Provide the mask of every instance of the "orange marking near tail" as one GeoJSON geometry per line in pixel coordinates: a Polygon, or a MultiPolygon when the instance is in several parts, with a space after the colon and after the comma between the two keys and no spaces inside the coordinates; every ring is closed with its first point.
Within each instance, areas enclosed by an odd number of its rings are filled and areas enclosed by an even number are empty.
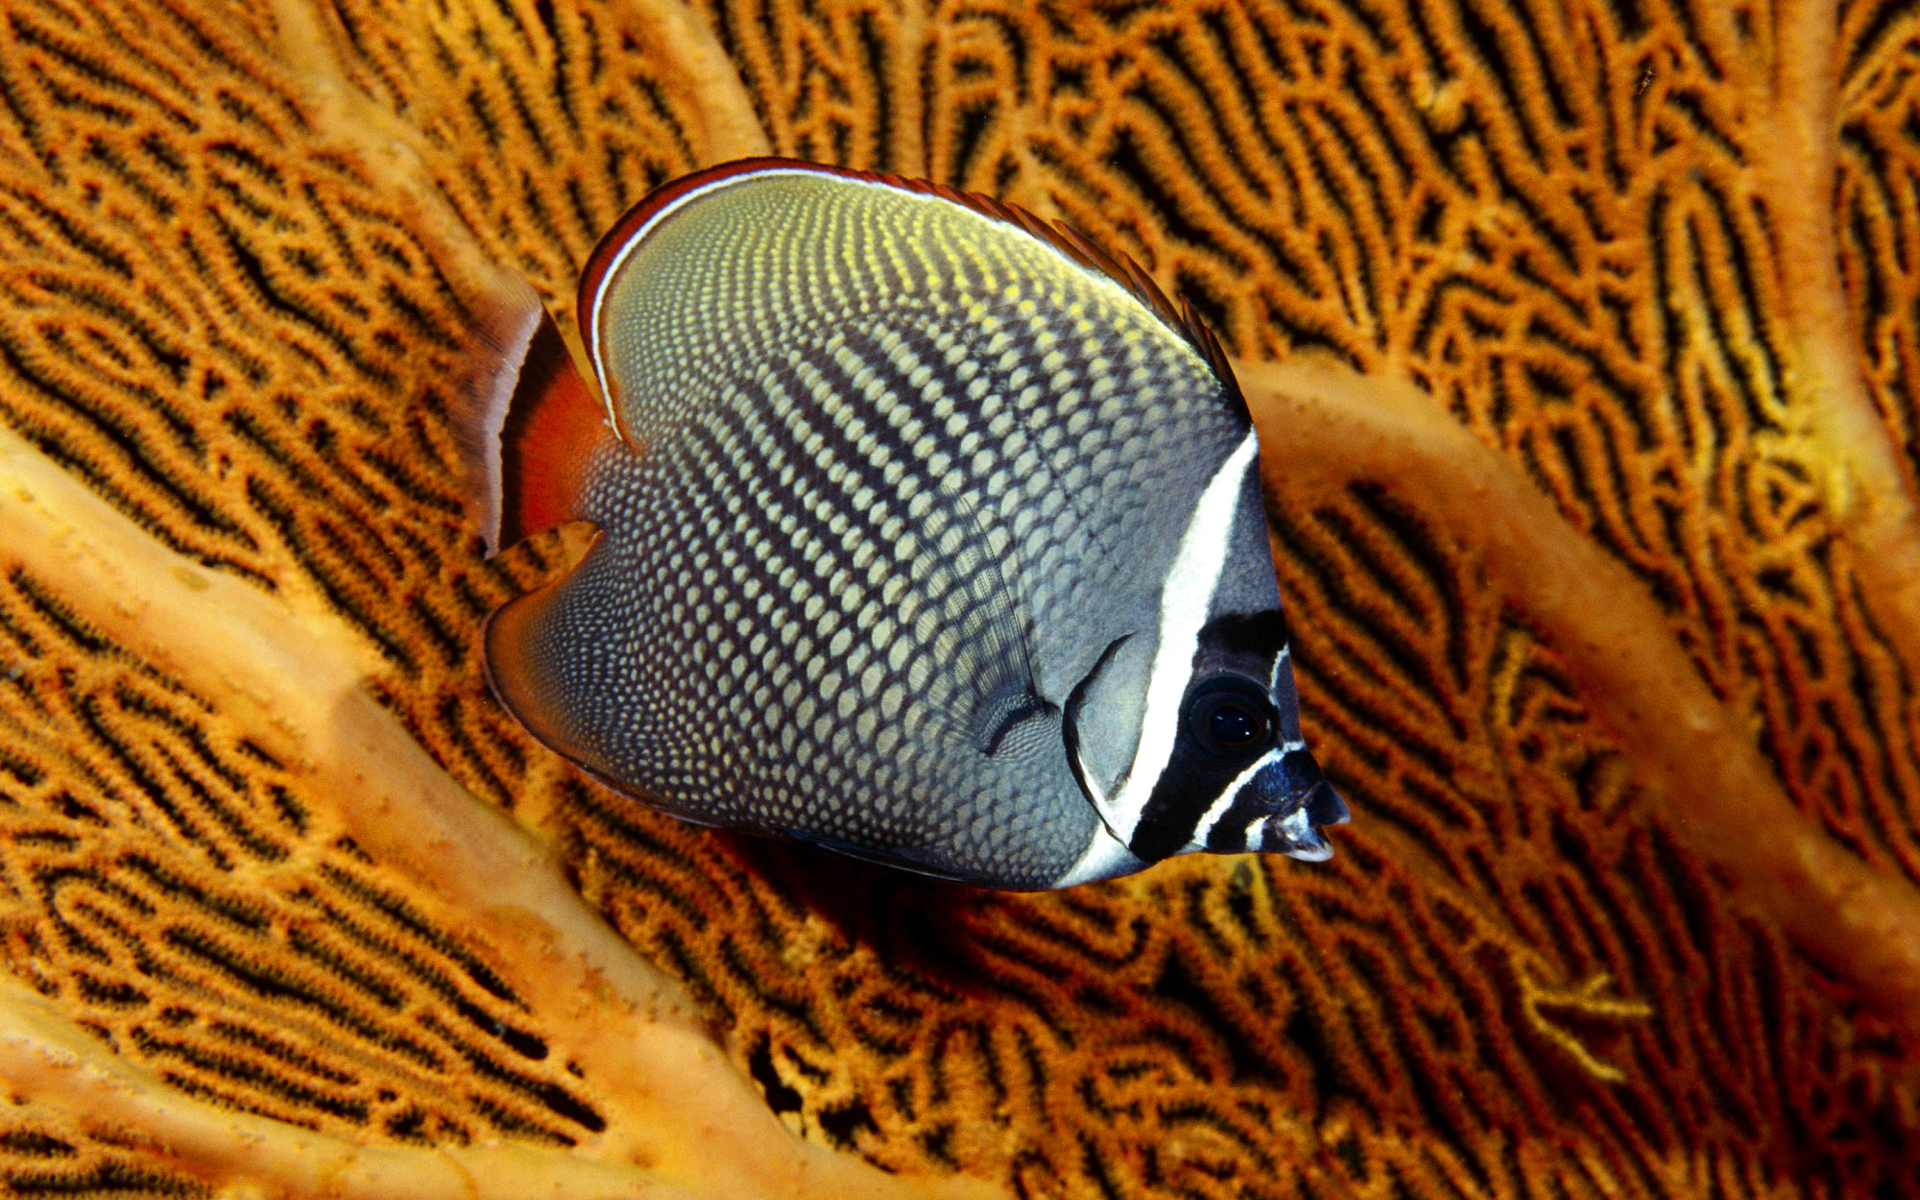
{"type": "Polygon", "coordinates": [[[580,499],[597,454],[618,440],[607,423],[605,411],[575,365],[550,317],[544,317],[530,344],[499,437],[500,478],[502,491],[500,545],[510,545],[526,536],[557,527],[578,516],[580,499]]]}

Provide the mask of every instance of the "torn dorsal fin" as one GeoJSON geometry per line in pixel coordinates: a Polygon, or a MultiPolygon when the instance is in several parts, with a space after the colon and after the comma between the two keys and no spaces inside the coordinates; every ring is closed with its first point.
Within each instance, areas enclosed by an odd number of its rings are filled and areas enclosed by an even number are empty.
{"type": "Polygon", "coordinates": [[[1183,322],[1181,313],[1146,271],[1130,256],[1109,251],[1066,222],[1057,221],[1050,224],[1016,206],[1001,205],[1018,215],[1021,227],[1044,239],[1073,261],[1107,276],[1126,289],[1149,308],[1167,325],[1191,340],[1192,332],[1183,322]]]}
{"type": "Polygon", "coordinates": [[[932,194],[1015,226],[1041,240],[1073,262],[1108,277],[1138,299],[1173,330],[1190,342],[1238,393],[1216,343],[1184,297],[1178,308],[1145,270],[1128,254],[1110,251],[1064,220],[1049,222],[1018,205],[944,185],[857,172],[862,177],[932,194]]]}
{"type": "Polygon", "coordinates": [[[1240,416],[1251,422],[1237,378],[1219,341],[1200,316],[1189,295],[1180,294],[1178,308],[1130,255],[1111,253],[1062,220],[1049,225],[1017,206],[995,203],[1009,211],[1020,226],[1045,239],[1072,260],[1114,279],[1154,312],[1167,325],[1187,340],[1207,363],[1227,392],[1228,402],[1240,416]]]}
{"type": "Polygon", "coordinates": [[[453,415],[466,473],[466,501],[491,555],[527,536],[562,524],[578,515],[579,494],[595,454],[616,441],[600,401],[581,375],[554,321],[524,283],[476,332],[484,352],[496,365],[467,382],[453,415]]]}
{"type": "Polygon", "coordinates": [[[631,244],[644,237],[655,220],[688,198],[725,181],[761,173],[806,172],[861,181],[938,197],[1019,229],[1039,239],[1076,264],[1108,277],[1153,311],[1156,316],[1195,348],[1223,382],[1234,408],[1245,411],[1240,389],[1220,345],[1184,296],[1178,307],[1139,264],[1126,254],[1109,251],[1064,221],[1050,222],[1017,205],[943,184],[884,173],[775,157],[756,157],[720,164],[665,183],[638,203],[610,228],[590,256],[581,276],[578,309],[582,338],[591,357],[596,343],[595,314],[614,270],[631,244]]]}
{"type": "Polygon", "coordinates": [[[1228,405],[1250,425],[1252,421],[1245,399],[1226,353],[1216,336],[1200,316],[1188,295],[1182,294],[1181,299],[1181,319],[1183,332],[1209,365],[1226,390],[1228,405]]]}
{"type": "Polygon", "coordinates": [[[1246,405],[1232,368],[1218,340],[1195,309],[1189,296],[1181,295],[1177,306],[1137,261],[1127,254],[1110,251],[1065,221],[1048,222],[1020,206],[946,186],[898,179],[890,176],[874,176],[879,180],[934,194],[1015,226],[1042,240],[1075,263],[1109,277],[1149,308],[1159,319],[1190,343],[1223,383],[1235,408],[1244,411],[1246,405]]]}

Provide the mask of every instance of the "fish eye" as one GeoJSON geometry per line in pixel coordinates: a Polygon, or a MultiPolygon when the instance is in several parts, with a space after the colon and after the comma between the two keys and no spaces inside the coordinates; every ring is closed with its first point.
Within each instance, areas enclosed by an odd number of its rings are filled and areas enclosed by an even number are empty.
{"type": "Polygon", "coordinates": [[[1186,718],[1190,734],[1202,749],[1213,756],[1227,760],[1248,760],[1267,749],[1274,723],[1271,703],[1265,693],[1250,681],[1226,675],[1201,686],[1188,701],[1186,718]]]}

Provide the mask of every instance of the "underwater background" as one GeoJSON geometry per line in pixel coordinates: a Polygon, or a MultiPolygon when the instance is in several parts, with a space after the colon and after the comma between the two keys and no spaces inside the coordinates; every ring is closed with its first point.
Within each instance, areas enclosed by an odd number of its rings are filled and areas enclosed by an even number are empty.
{"type": "Polygon", "coordinates": [[[1920,1196],[1920,319],[1920,5],[1472,0],[1230,3],[559,0],[6,0],[0,7],[0,1065],[0,1186],[22,1195],[722,1195],[1319,1198],[1920,1196]],[[580,540],[551,534],[487,563],[464,515],[449,398],[496,363],[480,330],[524,276],[566,325],[577,271],[603,230],[653,186],[699,166],[769,152],[936,179],[1065,219],[1191,297],[1235,357],[1255,416],[1309,742],[1354,811],[1329,864],[1188,855],[1131,878],[1042,896],[970,891],[675,822],[603,792],[527,737],[487,694],[476,633],[491,608],[560,571],[580,540]]]}

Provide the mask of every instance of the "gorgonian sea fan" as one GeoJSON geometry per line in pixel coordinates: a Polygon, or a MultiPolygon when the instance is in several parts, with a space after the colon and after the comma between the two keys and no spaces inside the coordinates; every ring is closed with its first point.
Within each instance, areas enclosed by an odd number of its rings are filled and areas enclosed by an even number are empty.
{"type": "Polygon", "coordinates": [[[737,1101],[739,1195],[804,1159],[842,1183],[1034,1195],[1571,1194],[1895,1194],[1918,1187],[1907,909],[1915,882],[1914,268],[1918,19],[1906,6],[1409,5],[363,4],[16,3],[0,44],[0,420],[12,430],[0,499],[0,824],[7,938],[6,1072],[20,1095],[0,1148],[10,1186],[170,1193],[293,1176],[300,1145],[378,1165],[433,1195],[441,1155],[504,1188],[513,1162],[582,1193],[651,1178],[716,1188],[670,1095],[737,1101]],[[1071,221],[1190,297],[1228,345],[1262,414],[1274,534],[1313,744],[1357,815],[1327,867],[1184,861],[1125,882],[1035,898],[954,891],[691,830],[612,802],[524,738],[487,698],[473,638],[486,611],[549,576],[578,545],[553,537],[484,566],[462,513],[446,399],[487,358],[474,337],[524,274],[561,313],[597,235],[653,185],[700,165],[767,151],[933,178],[1071,221]],[[459,788],[545,837],[575,885],[675,986],[593,930],[539,855],[459,788]],[[234,1128],[270,1150],[249,1163],[217,1151],[234,1128]]]}

